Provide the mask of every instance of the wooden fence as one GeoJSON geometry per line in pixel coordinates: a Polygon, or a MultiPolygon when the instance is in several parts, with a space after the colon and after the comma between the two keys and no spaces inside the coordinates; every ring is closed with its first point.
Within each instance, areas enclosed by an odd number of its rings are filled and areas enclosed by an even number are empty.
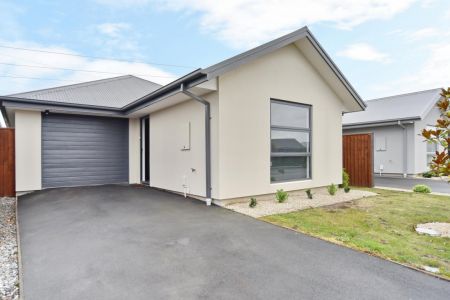
{"type": "Polygon", "coordinates": [[[15,134],[14,129],[10,128],[0,128],[0,197],[7,196],[15,196],[15,134]]]}
{"type": "Polygon", "coordinates": [[[345,170],[350,174],[350,183],[352,186],[369,187],[373,187],[373,157],[372,134],[352,134],[343,136],[343,163],[345,170]]]}

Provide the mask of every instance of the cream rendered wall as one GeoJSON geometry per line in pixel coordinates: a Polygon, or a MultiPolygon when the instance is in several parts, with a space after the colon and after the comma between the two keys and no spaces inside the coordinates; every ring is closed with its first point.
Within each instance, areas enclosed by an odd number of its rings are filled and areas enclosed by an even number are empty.
{"type": "MultiPolygon", "coordinates": [[[[205,179],[205,135],[204,106],[195,100],[190,100],[157,112],[151,113],[149,118],[150,128],[150,186],[183,193],[184,191],[183,185],[187,186],[186,193],[202,197],[206,196],[205,179]],[[188,139],[188,125],[190,121],[191,127],[190,133],[191,139],[191,146],[189,151],[182,151],[183,146],[188,139]]],[[[213,197],[217,190],[217,185],[215,180],[217,172],[217,141],[217,118],[217,93],[213,93],[203,97],[211,103],[212,141],[212,149],[213,197]]]]}
{"type": "Polygon", "coordinates": [[[290,45],[222,75],[219,79],[220,102],[219,107],[219,180],[220,192],[218,198],[223,199],[273,193],[278,189],[293,190],[324,186],[333,183],[341,183],[342,159],[342,120],[343,103],[336,95],[296,46],[290,45]],[[270,179],[270,98],[273,98],[312,105],[312,180],[271,184],[270,179]]]}
{"type": "Polygon", "coordinates": [[[41,111],[19,111],[21,110],[15,112],[15,130],[16,172],[16,192],[20,192],[38,190],[42,189],[41,180],[41,111]]]}
{"type": "Polygon", "coordinates": [[[129,119],[129,183],[132,184],[141,182],[140,177],[140,119],[129,119]]]}

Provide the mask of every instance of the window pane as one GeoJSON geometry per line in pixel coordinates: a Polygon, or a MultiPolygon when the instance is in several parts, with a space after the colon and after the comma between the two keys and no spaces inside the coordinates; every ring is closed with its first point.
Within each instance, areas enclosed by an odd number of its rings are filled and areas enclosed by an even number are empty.
{"type": "Polygon", "coordinates": [[[309,178],[310,160],[309,156],[294,157],[272,157],[271,162],[272,163],[271,170],[271,182],[289,181],[309,178]]]}
{"type": "Polygon", "coordinates": [[[297,131],[277,130],[271,130],[271,149],[272,153],[305,153],[310,152],[310,146],[309,137],[310,133],[306,132],[297,131]]]}
{"type": "Polygon", "coordinates": [[[309,128],[309,107],[301,105],[295,104],[283,104],[279,102],[271,101],[271,126],[293,127],[304,128],[309,128]]]}
{"type": "Polygon", "coordinates": [[[428,143],[427,141],[427,153],[430,153],[435,154],[435,152],[437,151],[437,147],[438,148],[436,143],[428,143]]]}

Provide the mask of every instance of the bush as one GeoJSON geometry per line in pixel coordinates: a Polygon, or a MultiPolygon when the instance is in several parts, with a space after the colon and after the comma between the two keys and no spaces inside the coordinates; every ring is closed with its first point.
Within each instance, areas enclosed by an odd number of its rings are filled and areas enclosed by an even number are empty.
{"type": "Polygon", "coordinates": [[[249,207],[252,208],[256,207],[257,203],[257,200],[255,198],[251,198],[250,200],[249,207]]]}
{"type": "Polygon", "coordinates": [[[419,184],[414,186],[413,191],[419,193],[431,193],[431,189],[426,185],[419,184]]]}
{"type": "Polygon", "coordinates": [[[288,198],[289,197],[288,193],[283,190],[284,189],[279,189],[278,191],[277,189],[276,196],[276,200],[280,203],[281,203],[285,202],[288,198]]]}
{"type": "Polygon", "coordinates": [[[327,187],[328,193],[333,196],[336,193],[337,189],[336,185],[333,182],[331,185],[327,187]]]}
{"type": "Polygon", "coordinates": [[[306,192],[308,199],[313,199],[313,195],[311,191],[311,189],[308,189],[304,192],[306,192]]]}
{"type": "Polygon", "coordinates": [[[342,171],[342,184],[339,184],[339,188],[342,188],[349,187],[350,183],[350,177],[349,175],[345,170],[344,168],[342,171]]]}
{"type": "Polygon", "coordinates": [[[350,192],[350,187],[346,186],[345,188],[344,186],[344,192],[346,193],[350,192]]]}
{"type": "Polygon", "coordinates": [[[424,172],[422,175],[422,177],[427,178],[431,178],[435,176],[436,175],[432,172],[428,171],[429,172],[424,172]]]}

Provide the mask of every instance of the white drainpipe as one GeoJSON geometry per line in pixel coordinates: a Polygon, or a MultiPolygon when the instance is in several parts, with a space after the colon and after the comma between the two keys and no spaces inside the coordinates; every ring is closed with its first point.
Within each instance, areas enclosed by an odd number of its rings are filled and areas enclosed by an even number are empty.
{"type": "Polygon", "coordinates": [[[407,158],[408,160],[407,153],[408,155],[407,146],[407,132],[406,127],[399,119],[398,124],[403,130],[403,177],[406,178],[407,176],[407,167],[408,169],[407,162],[407,158]]]}

